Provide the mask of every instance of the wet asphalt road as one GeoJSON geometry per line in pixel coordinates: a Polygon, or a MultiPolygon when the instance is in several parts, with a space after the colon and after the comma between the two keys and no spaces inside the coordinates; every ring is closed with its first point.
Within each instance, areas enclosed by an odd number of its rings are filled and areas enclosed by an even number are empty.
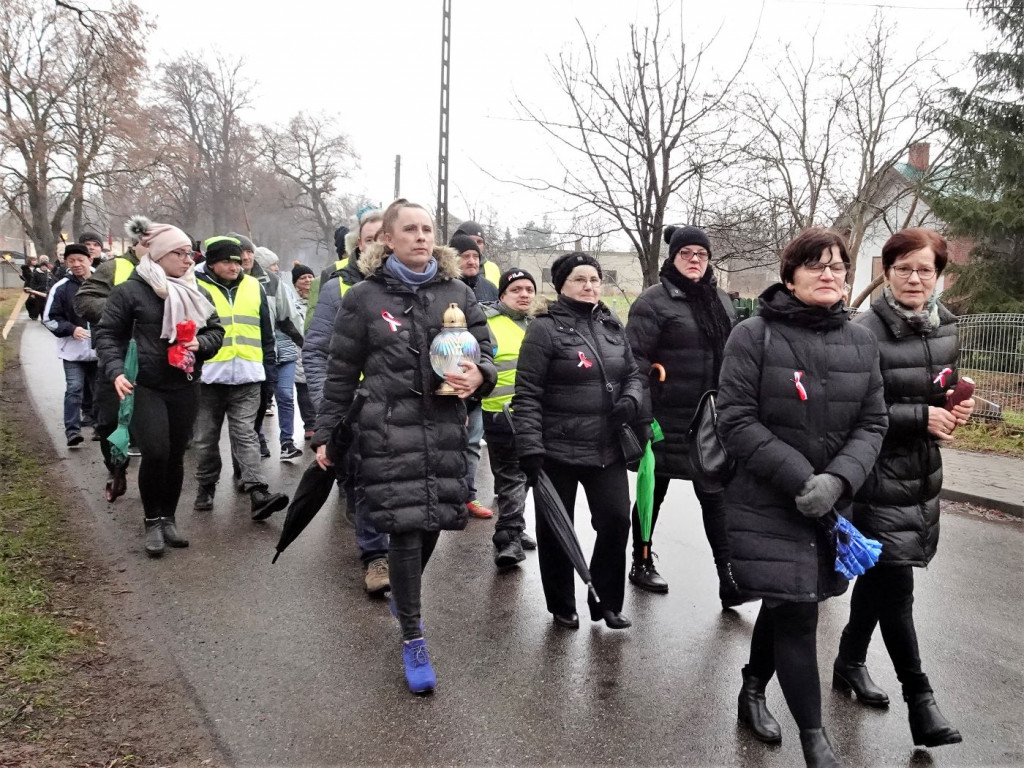
{"type": "MultiPolygon", "coordinates": [[[[633,629],[618,633],[585,621],[577,633],[555,628],[545,612],[535,553],[518,569],[499,575],[491,562],[491,522],[471,519],[467,531],[443,534],[424,577],[424,623],[440,686],[432,697],[414,698],[404,686],[397,624],[384,602],[366,598],[351,530],[334,500],[274,566],[270,562],[285,513],[257,525],[249,520],[248,499],[231,490],[229,463],[212,513],[192,512],[194,459],[189,455],[178,520],[192,547],[147,560],[134,470],[127,494],[110,507],[101,497],[105,474],[95,442],[70,451],[64,447],[60,406],[64,381],[51,334],[33,323],[22,334],[22,368],[42,423],[64,458],[65,473],[83,492],[82,511],[117,577],[136,629],[183,674],[202,713],[234,764],[242,766],[320,766],[344,764],[573,764],[801,766],[798,733],[775,682],[768,688],[768,704],[784,727],[782,747],[766,747],[735,726],[735,699],[758,604],[722,613],[717,600],[715,574],[695,498],[686,482],[673,483],[655,538],[660,570],[672,586],[668,596],[648,595],[628,586],[624,612],[634,620],[633,629]]],[[[877,632],[868,660],[875,679],[894,699],[889,712],[862,707],[829,690],[831,662],[848,609],[848,596],[823,605],[818,638],[825,725],[847,765],[1024,765],[1024,569],[1022,524],[946,514],[939,555],[929,569],[918,572],[916,613],[925,664],[944,712],[963,733],[964,744],[927,751],[913,749],[897,682],[877,632]]],[[[271,442],[275,457],[262,462],[273,486],[290,492],[305,465],[278,462],[276,433],[271,442]]],[[[481,499],[492,497],[486,460],[481,465],[481,499]]],[[[590,527],[577,523],[585,551],[593,545],[590,527]]],[[[582,493],[576,520],[587,520],[582,493]]],[[[584,588],[576,596],[585,609],[584,588]]]]}

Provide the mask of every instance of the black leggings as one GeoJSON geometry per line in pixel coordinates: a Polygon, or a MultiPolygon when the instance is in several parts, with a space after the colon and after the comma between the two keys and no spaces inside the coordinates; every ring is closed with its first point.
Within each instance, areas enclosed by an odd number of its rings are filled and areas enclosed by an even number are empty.
{"type": "Polygon", "coordinates": [[[923,673],[912,609],[913,605],[914,574],[912,566],[880,564],[858,577],[853,588],[849,623],[843,631],[839,649],[839,657],[846,662],[863,663],[876,625],[880,627],[883,640],[905,694],[910,695],[932,691],[928,677],[923,673]]]}
{"type": "Polygon", "coordinates": [[[414,531],[407,533],[391,535],[388,553],[390,587],[392,596],[401,626],[403,640],[410,640],[422,637],[423,633],[420,625],[422,574],[438,540],[439,532],[414,531]]]}
{"type": "MultiPolygon", "coordinates": [[[[723,567],[727,564],[729,556],[725,515],[722,492],[709,493],[702,490],[694,483],[694,492],[701,507],[703,522],[706,536],[711,548],[716,566],[723,567]]],[[[660,510],[667,493],[671,478],[656,475],[653,492],[653,506],[651,530],[652,541],[660,510]]],[[[641,559],[644,542],[642,538],[638,511],[635,503],[632,510],[632,538],[634,559],[641,559]]]]}
{"type": "Polygon", "coordinates": [[[174,517],[183,482],[183,458],[198,408],[198,384],[179,389],[159,390],[136,385],[132,426],[141,454],[138,478],[141,498],[146,518],[174,517]]]}
{"type": "Polygon", "coordinates": [[[789,708],[800,730],[821,728],[821,693],[817,662],[816,633],[818,617],[818,604],[814,602],[786,602],[770,608],[763,602],[752,632],[750,659],[746,673],[768,682],[777,671],[780,685],[789,708]]]}

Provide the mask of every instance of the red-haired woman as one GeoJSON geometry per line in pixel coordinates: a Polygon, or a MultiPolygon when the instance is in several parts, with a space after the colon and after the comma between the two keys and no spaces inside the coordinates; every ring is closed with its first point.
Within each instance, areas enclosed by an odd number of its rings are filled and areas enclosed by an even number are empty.
{"type": "Polygon", "coordinates": [[[888,707],[889,697],[873,683],[865,666],[867,649],[876,625],[881,627],[882,638],[893,663],[908,707],[911,731],[915,744],[930,747],[961,742],[961,736],[938,711],[928,677],[923,673],[912,612],[914,579],[913,568],[927,566],[935,554],[939,535],[939,495],[943,479],[939,443],[950,440],[956,426],[967,422],[975,403],[969,399],[950,411],[944,408],[946,392],[956,384],[959,347],[956,318],[937,301],[936,284],[947,262],[947,242],[941,235],[926,229],[908,229],[893,235],[881,249],[885,283],[881,296],[855,322],[871,331],[878,340],[889,428],[878,460],[854,502],[854,523],[863,533],[883,542],[880,563],[858,579],[852,592],[850,621],[844,630],[834,668],[833,686],[842,691],[853,691],[864,705],[888,707]]]}

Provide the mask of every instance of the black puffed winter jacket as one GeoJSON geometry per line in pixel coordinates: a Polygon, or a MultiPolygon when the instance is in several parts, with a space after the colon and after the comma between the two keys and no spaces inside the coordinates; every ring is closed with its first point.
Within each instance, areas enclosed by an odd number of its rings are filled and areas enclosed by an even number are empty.
{"type": "Polygon", "coordinates": [[[855,320],[856,324],[870,330],[878,340],[885,399],[888,410],[889,428],[877,463],[855,499],[853,522],[860,531],[884,544],[879,563],[926,566],[935,555],[939,534],[939,494],[942,484],[942,462],[938,441],[927,432],[929,406],[943,407],[946,389],[956,386],[959,347],[956,318],[940,304],[938,328],[921,333],[916,331],[881,296],[855,320]]]}
{"type": "Polygon", "coordinates": [[[868,330],[852,323],[840,305],[830,308],[809,307],[798,300],[780,283],[761,294],[759,315],[736,326],[726,345],[719,386],[720,434],[729,454],[738,461],[737,473],[724,494],[733,579],[746,594],[788,601],[817,601],[846,591],[847,581],[834,571],[835,550],[822,522],[804,517],[797,509],[794,500],[811,475],[826,472],[843,478],[847,491],[836,506],[837,513],[850,516],[851,494],[859,490],[871,471],[881,448],[887,422],[876,340],[868,330]],[[798,378],[807,396],[803,400],[795,382],[798,378]]]}
{"type": "MultiPolygon", "coordinates": [[[[99,325],[93,329],[93,338],[101,372],[111,382],[124,372],[124,363],[130,338],[134,338],[137,344],[139,368],[136,383],[149,388],[169,390],[198,385],[202,370],[202,362],[216,355],[222,344],[225,332],[215,311],[209,317],[205,326],[197,330],[196,338],[199,343],[194,371],[190,376],[168,362],[169,341],[161,337],[165,301],[136,273],[123,283],[114,286],[106,300],[99,325]]],[[[200,282],[200,290],[209,298],[208,294],[200,282]]]]}
{"type": "Polygon", "coordinates": [[[328,443],[334,428],[348,412],[358,389],[366,398],[356,421],[353,448],[356,452],[358,484],[364,488],[371,519],[378,532],[403,533],[419,530],[433,531],[464,528],[467,521],[466,447],[468,443],[466,402],[458,397],[433,394],[441,382],[430,366],[430,344],[442,327],[443,312],[454,302],[466,315],[468,328],[481,345],[480,368],[485,381],[476,393],[484,397],[494,386],[496,375],[485,317],[470,288],[458,279],[457,255],[449,248],[434,248],[439,273],[415,292],[384,270],[384,246],[376,244],[367,249],[359,263],[367,278],[346,292],[336,317],[313,447],[328,443]]]}
{"type": "MultiPolygon", "coordinates": [[[[664,440],[654,444],[655,474],[668,477],[690,479],[688,429],[702,395],[707,390],[717,388],[714,350],[698,326],[694,314],[695,309],[680,289],[663,278],[660,283],[645,290],[630,307],[627,335],[641,374],[647,374],[653,363],[661,364],[665,370],[665,381],[661,382],[654,376],[644,376],[643,380],[648,384],[652,411],[664,434],[664,440]]],[[[718,289],[719,298],[731,320],[735,322],[735,311],[726,293],[718,289]]]]}
{"type": "Polygon", "coordinates": [[[563,464],[595,467],[606,466],[624,460],[616,427],[609,418],[612,407],[622,396],[634,399],[638,415],[642,401],[642,381],[622,324],[602,302],[596,305],[560,297],[544,312],[539,314],[528,328],[520,350],[512,408],[518,456],[541,455],[563,464]]]}

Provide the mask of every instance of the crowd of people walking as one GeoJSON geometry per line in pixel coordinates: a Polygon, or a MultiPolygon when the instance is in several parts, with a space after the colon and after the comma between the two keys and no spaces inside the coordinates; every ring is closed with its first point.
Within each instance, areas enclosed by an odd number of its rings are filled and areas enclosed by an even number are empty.
{"type": "Polygon", "coordinates": [[[188,546],[177,517],[189,446],[196,460],[195,514],[213,510],[224,465],[219,445],[226,419],[234,490],[248,496],[253,521],[263,521],[290,504],[286,493],[272,491],[260,462],[270,455],[263,430],[268,407],[276,400],[281,460],[301,459],[307,440],[318,467],[342,491],[370,595],[390,595],[408,686],[416,694],[434,690],[438,678],[425,641],[422,577],[442,532],[464,529],[470,518],[494,519],[493,555],[496,568],[514,568],[536,548],[546,607],[558,632],[579,629],[573,560],[553,519],[538,513],[534,541],[524,515],[529,488],[549,482],[571,522],[582,487],[596,539],[589,566],[588,616],[615,631],[633,626],[623,611],[627,584],[656,594],[670,591],[656,564],[652,537],[672,479],[692,482],[714,563],[722,609],[760,600],[738,698],[737,720],[763,742],[781,742],[783,730],[766,706],[766,688],[777,677],[809,766],[839,765],[822,720],[817,640],[818,605],[850,586],[836,565],[841,517],[882,545],[878,563],[856,578],[831,684],[867,706],[885,708],[891,699],[869,676],[865,657],[877,626],[900,682],[914,744],[930,747],[959,742],[962,737],[940,712],[923,664],[913,617],[914,569],[927,566],[937,551],[942,464],[938,446],[972,415],[973,399],[946,404],[958,377],[957,325],[935,291],[948,256],[945,238],[922,228],[895,233],[882,249],[883,288],[869,308],[854,315],[846,304],[850,254],[840,233],[815,227],[800,233],[781,253],[779,281],[761,293],[757,315],[738,324],[731,299],[715,284],[713,240],[694,226],[668,227],[660,280],[637,297],[623,320],[602,301],[603,273],[599,257],[567,252],[549,265],[553,296],[542,298],[536,278],[518,265],[489,261],[484,228],[466,221],[447,245],[437,244],[431,215],[419,205],[398,199],[384,210],[361,210],[352,232],[341,226],[334,237],[337,259],[319,275],[300,262],[285,270],[276,254],[238,233],[215,235],[200,244],[176,227],[135,216],[127,225],[133,246],[121,257],[104,260],[99,237],[89,232],[64,250],[61,275],[43,257],[25,273],[26,285],[48,297],[28,309],[53,332],[65,373],[64,428],[69,448],[84,444],[83,429],[92,425],[108,470],[105,495],[110,503],[126,493],[128,457],[118,446],[117,429],[126,426],[141,456],[138,476],[147,554],[188,546]],[[727,483],[708,478],[694,460],[695,426],[709,401],[716,392],[717,438],[735,469],[727,483]],[[440,375],[431,360],[432,344],[442,327],[463,327],[480,351],[440,375]],[[649,440],[654,462],[650,520],[645,522],[628,480],[649,440]],[[485,444],[494,481],[494,510],[477,492],[478,463],[485,444]]]}

